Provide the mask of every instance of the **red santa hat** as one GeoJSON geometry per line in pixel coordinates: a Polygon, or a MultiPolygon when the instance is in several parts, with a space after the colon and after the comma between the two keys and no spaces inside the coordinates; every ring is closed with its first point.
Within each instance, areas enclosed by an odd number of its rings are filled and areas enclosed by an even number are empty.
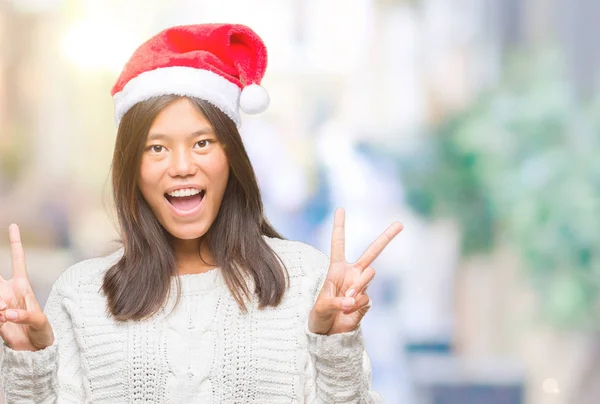
{"type": "Polygon", "coordinates": [[[204,24],[172,27],[159,33],[144,43],[135,51],[123,70],[111,92],[115,106],[115,117],[118,125],[121,119],[128,110],[137,103],[161,95],[171,94],[194,97],[208,101],[227,115],[240,127],[241,121],[238,109],[250,114],[262,113],[267,108],[270,100],[267,91],[259,85],[267,67],[267,50],[261,38],[248,27],[242,25],[226,24],[204,24]]]}

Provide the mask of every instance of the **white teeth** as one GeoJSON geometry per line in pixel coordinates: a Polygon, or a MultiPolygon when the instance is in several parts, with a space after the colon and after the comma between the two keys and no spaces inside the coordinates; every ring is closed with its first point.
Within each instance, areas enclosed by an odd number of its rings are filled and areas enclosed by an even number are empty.
{"type": "Polygon", "coordinates": [[[173,191],[169,193],[170,196],[175,197],[179,197],[190,196],[195,195],[200,193],[201,191],[194,189],[189,188],[187,189],[182,189],[173,191]]]}

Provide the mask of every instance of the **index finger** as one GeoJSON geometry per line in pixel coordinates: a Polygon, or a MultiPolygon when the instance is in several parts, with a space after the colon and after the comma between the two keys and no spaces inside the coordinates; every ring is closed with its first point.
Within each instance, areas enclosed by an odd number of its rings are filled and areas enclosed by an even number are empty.
{"type": "Polygon", "coordinates": [[[23,247],[21,241],[19,229],[16,224],[11,224],[9,227],[9,236],[11,252],[12,263],[13,277],[27,277],[25,258],[23,247]]]}
{"type": "Polygon", "coordinates": [[[369,266],[379,255],[394,237],[403,229],[403,225],[399,222],[394,222],[372,243],[358,260],[357,260],[356,264],[363,270],[369,266]]]}
{"type": "Polygon", "coordinates": [[[332,234],[331,245],[331,262],[345,262],[345,212],[343,208],[337,208],[334,214],[334,225],[332,234]]]}

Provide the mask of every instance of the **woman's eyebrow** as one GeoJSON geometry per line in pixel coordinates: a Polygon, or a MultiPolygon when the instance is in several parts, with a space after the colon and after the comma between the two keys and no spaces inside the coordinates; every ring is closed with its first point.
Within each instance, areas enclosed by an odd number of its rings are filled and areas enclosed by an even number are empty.
{"type": "MultiPolygon", "coordinates": [[[[193,132],[188,135],[188,139],[190,139],[201,135],[210,134],[214,134],[214,132],[212,128],[206,128],[193,132]]],[[[147,141],[160,140],[167,140],[171,137],[170,136],[160,133],[150,133],[147,138],[147,141]]]]}

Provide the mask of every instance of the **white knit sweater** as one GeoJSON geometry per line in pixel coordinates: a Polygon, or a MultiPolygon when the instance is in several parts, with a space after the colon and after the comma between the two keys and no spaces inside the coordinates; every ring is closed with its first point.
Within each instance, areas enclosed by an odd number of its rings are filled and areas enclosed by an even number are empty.
{"type": "Polygon", "coordinates": [[[118,323],[106,315],[106,301],[100,290],[104,272],[122,256],[122,249],[109,256],[83,261],[64,271],[52,288],[45,310],[55,334],[55,344],[37,352],[15,351],[3,345],[1,376],[7,403],[328,403],[377,403],[382,401],[379,395],[371,390],[371,369],[359,329],[349,333],[325,336],[310,333],[307,328],[307,316],[324,281],[329,260],[322,252],[302,243],[267,238],[268,243],[284,262],[290,274],[290,285],[279,307],[257,310],[257,300],[252,301],[246,314],[241,312],[217,269],[201,274],[181,275],[182,297],[172,314],[176,288],[173,281],[171,297],[161,311],[147,320],[118,323]]]}

